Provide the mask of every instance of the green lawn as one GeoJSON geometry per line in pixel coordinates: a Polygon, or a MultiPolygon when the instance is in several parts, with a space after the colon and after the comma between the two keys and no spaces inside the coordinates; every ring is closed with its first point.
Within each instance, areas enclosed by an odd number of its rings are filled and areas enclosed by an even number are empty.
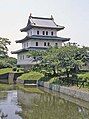
{"type": "Polygon", "coordinates": [[[3,74],[7,73],[12,72],[12,68],[2,68],[4,69],[0,69],[0,75],[3,74]]]}
{"type": "Polygon", "coordinates": [[[41,73],[32,71],[31,72],[25,73],[21,75],[18,79],[25,80],[38,80],[43,77],[45,76],[41,73]]]}
{"type": "Polygon", "coordinates": [[[17,68],[17,70],[15,71],[13,71],[13,68],[2,68],[4,69],[0,69],[0,75],[3,74],[12,72],[15,73],[22,73],[25,72],[20,69],[22,68],[17,68]]]}

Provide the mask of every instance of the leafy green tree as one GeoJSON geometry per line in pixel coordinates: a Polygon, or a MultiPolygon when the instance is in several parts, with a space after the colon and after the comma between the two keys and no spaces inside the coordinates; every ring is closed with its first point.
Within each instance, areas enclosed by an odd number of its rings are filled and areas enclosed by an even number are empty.
{"type": "Polygon", "coordinates": [[[58,69],[60,61],[58,60],[57,56],[59,49],[57,47],[51,48],[53,47],[50,48],[44,53],[42,62],[46,68],[46,71],[51,72],[53,72],[54,76],[55,75],[58,69]]]}
{"type": "Polygon", "coordinates": [[[12,57],[7,56],[5,57],[0,57],[0,68],[4,68],[17,66],[16,65],[17,59],[12,57]]]}
{"type": "Polygon", "coordinates": [[[36,60],[36,57],[41,56],[42,58],[41,62],[39,63],[41,64],[36,64],[38,65],[34,68],[37,68],[41,70],[45,70],[47,72],[53,72],[53,74],[55,74],[59,71],[58,70],[64,71],[65,70],[67,77],[69,77],[69,73],[77,73],[81,67],[81,66],[85,64],[86,60],[87,62],[89,58],[88,55],[89,48],[87,47],[82,47],[82,48],[77,45],[76,44],[76,43],[71,44],[71,43],[68,44],[63,46],[59,48],[57,47],[53,47],[53,48],[51,47],[47,50],[45,52],[41,51],[40,52],[38,51],[31,51],[30,54],[31,56],[35,57],[36,60]]]}
{"type": "Polygon", "coordinates": [[[41,59],[42,59],[42,57],[44,53],[44,51],[38,50],[30,50],[28,54],[27,53],[28,57],[31,57],[35,60],[32,60],[36,62],[41,59]]]}
{"type": "Polygon", "coordinates": [[[9,39],[5,38],[1,38],[0,36],[0,56],[6,56],[7,55],[7,51],[8,51],[7,45],[10,45],[11,41],[10,43],[9,39]]]}
{"type": "Polygon", "coordinates": [[[8,47],[7,46],[11,44],[9,43],[11,43],[9,39],[5,38],[1,38],[0,36],[0,68],[2,68],[11,67],[16,65],[16,61],[18,61],[14,58],[10,57],[7,55],[8,49],[8,47]]]}

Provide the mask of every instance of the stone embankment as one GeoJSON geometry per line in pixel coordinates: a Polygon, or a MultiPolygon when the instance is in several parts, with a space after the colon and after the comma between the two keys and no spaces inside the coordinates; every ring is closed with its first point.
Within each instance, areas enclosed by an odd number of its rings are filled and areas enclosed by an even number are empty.
{"type": "Polygon", "coordinates": [[[48,82],[39,81],[38,84],[38,85],[52,90],[55,91],[66,94],[73,97],[81,99],[85,101],[89,101],[89,92],[83,91],[69,87],[62,86],[53,84],[46,83],[48,82]]]}
{"type": "Polygon", "coordinates": [[[22,73],[16,73],[10,72],[12,73],[8,73],[2,74],[0,76],[0,83],[6,83],[11,84],[15,83],[15,82],[20,75],[22,75],[22,73]]]}

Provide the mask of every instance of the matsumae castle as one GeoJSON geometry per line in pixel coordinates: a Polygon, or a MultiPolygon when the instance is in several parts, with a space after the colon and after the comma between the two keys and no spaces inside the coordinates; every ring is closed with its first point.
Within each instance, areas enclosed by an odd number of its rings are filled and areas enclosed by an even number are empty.
{"type": "Polygon", "coordinates": [[[28,56],[28,52],[31,50],[45,50],[51,46],[56,46],[61,47],[63,43],[70,40],[69,38],[58,37],[57,34],[57,32],[64,29],[66,27],[58,25],[55,22],[53,17],[51,15],[51,18],[35,17],[33,17],[30,13],[30,17],[29,15],[27,26],[21,29],[20,31],[23,32],[27,32],[27,36],[24,38],[20,40],[17,40],[16,43],[22,43],[22,49],[12,52],[13,54],[17,54],[17,65],[21,65],[22,66],[27,67],[32,64],[34,64],[34,58],[28,56]]]}

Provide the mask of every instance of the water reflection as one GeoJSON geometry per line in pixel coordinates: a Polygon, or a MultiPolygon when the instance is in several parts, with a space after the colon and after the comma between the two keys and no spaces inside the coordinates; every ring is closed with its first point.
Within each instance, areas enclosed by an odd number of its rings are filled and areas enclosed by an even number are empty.
{"type": "Polygon", "coordinates": [[[23,91],[20,90],[16,91],[10,91],[4,94],[4,93],[0,95],[0,108],[5,115],[9,115],[5,118],[8,119],[22,119],[17,113],[20,111],[22,112],[22,115],[23,119],[85,119],[89,119],[89,103],[78,99],[75,99],[66,95],[57,93],[55,92],[50,91],[46,89],[46,90],[42,88],[40,89],[45,93],[27,93],[23,91]],[[20,105],[21,105],[21,107],[19,106],[20,105]],[[18,104],[19,103],[19,105],[18,104]]]}
{"type": "Polygon", "coordinates": [[[69,98],[64,98],[62,94],[59,95],[55,93],[49,93],[49,91],[45,93],[45,91],[43,94],[29,93],[24,92],[20,91],[18,91],[18,96],[20,104],[21,103],[23,110],[23,118],[26,119],[89,119],[89,108],[87,108],[87,104],[89,105],[89,103],[85,104],[87,103],[86,102],[79,100],[78,101],[75,99],[71,100],[71,96],[69,100],[67,99],[69,98]],[[84,103],[84,108],[83,106],[84,103]],[[74,102],[75,100],[75,104],[74,102]]]}
{"type": "Polygon", "coordinates": [[[18,104],[17,99],[17,91],[9,91],[8,90],[7,95],[5,98],[1,99],[0,100],[0,109],[5,115],[9,115],[5,118],[8,119],[23,119],[17,114],[16,113],[20,111],[21,111],[21,109],[18,104]]]}

